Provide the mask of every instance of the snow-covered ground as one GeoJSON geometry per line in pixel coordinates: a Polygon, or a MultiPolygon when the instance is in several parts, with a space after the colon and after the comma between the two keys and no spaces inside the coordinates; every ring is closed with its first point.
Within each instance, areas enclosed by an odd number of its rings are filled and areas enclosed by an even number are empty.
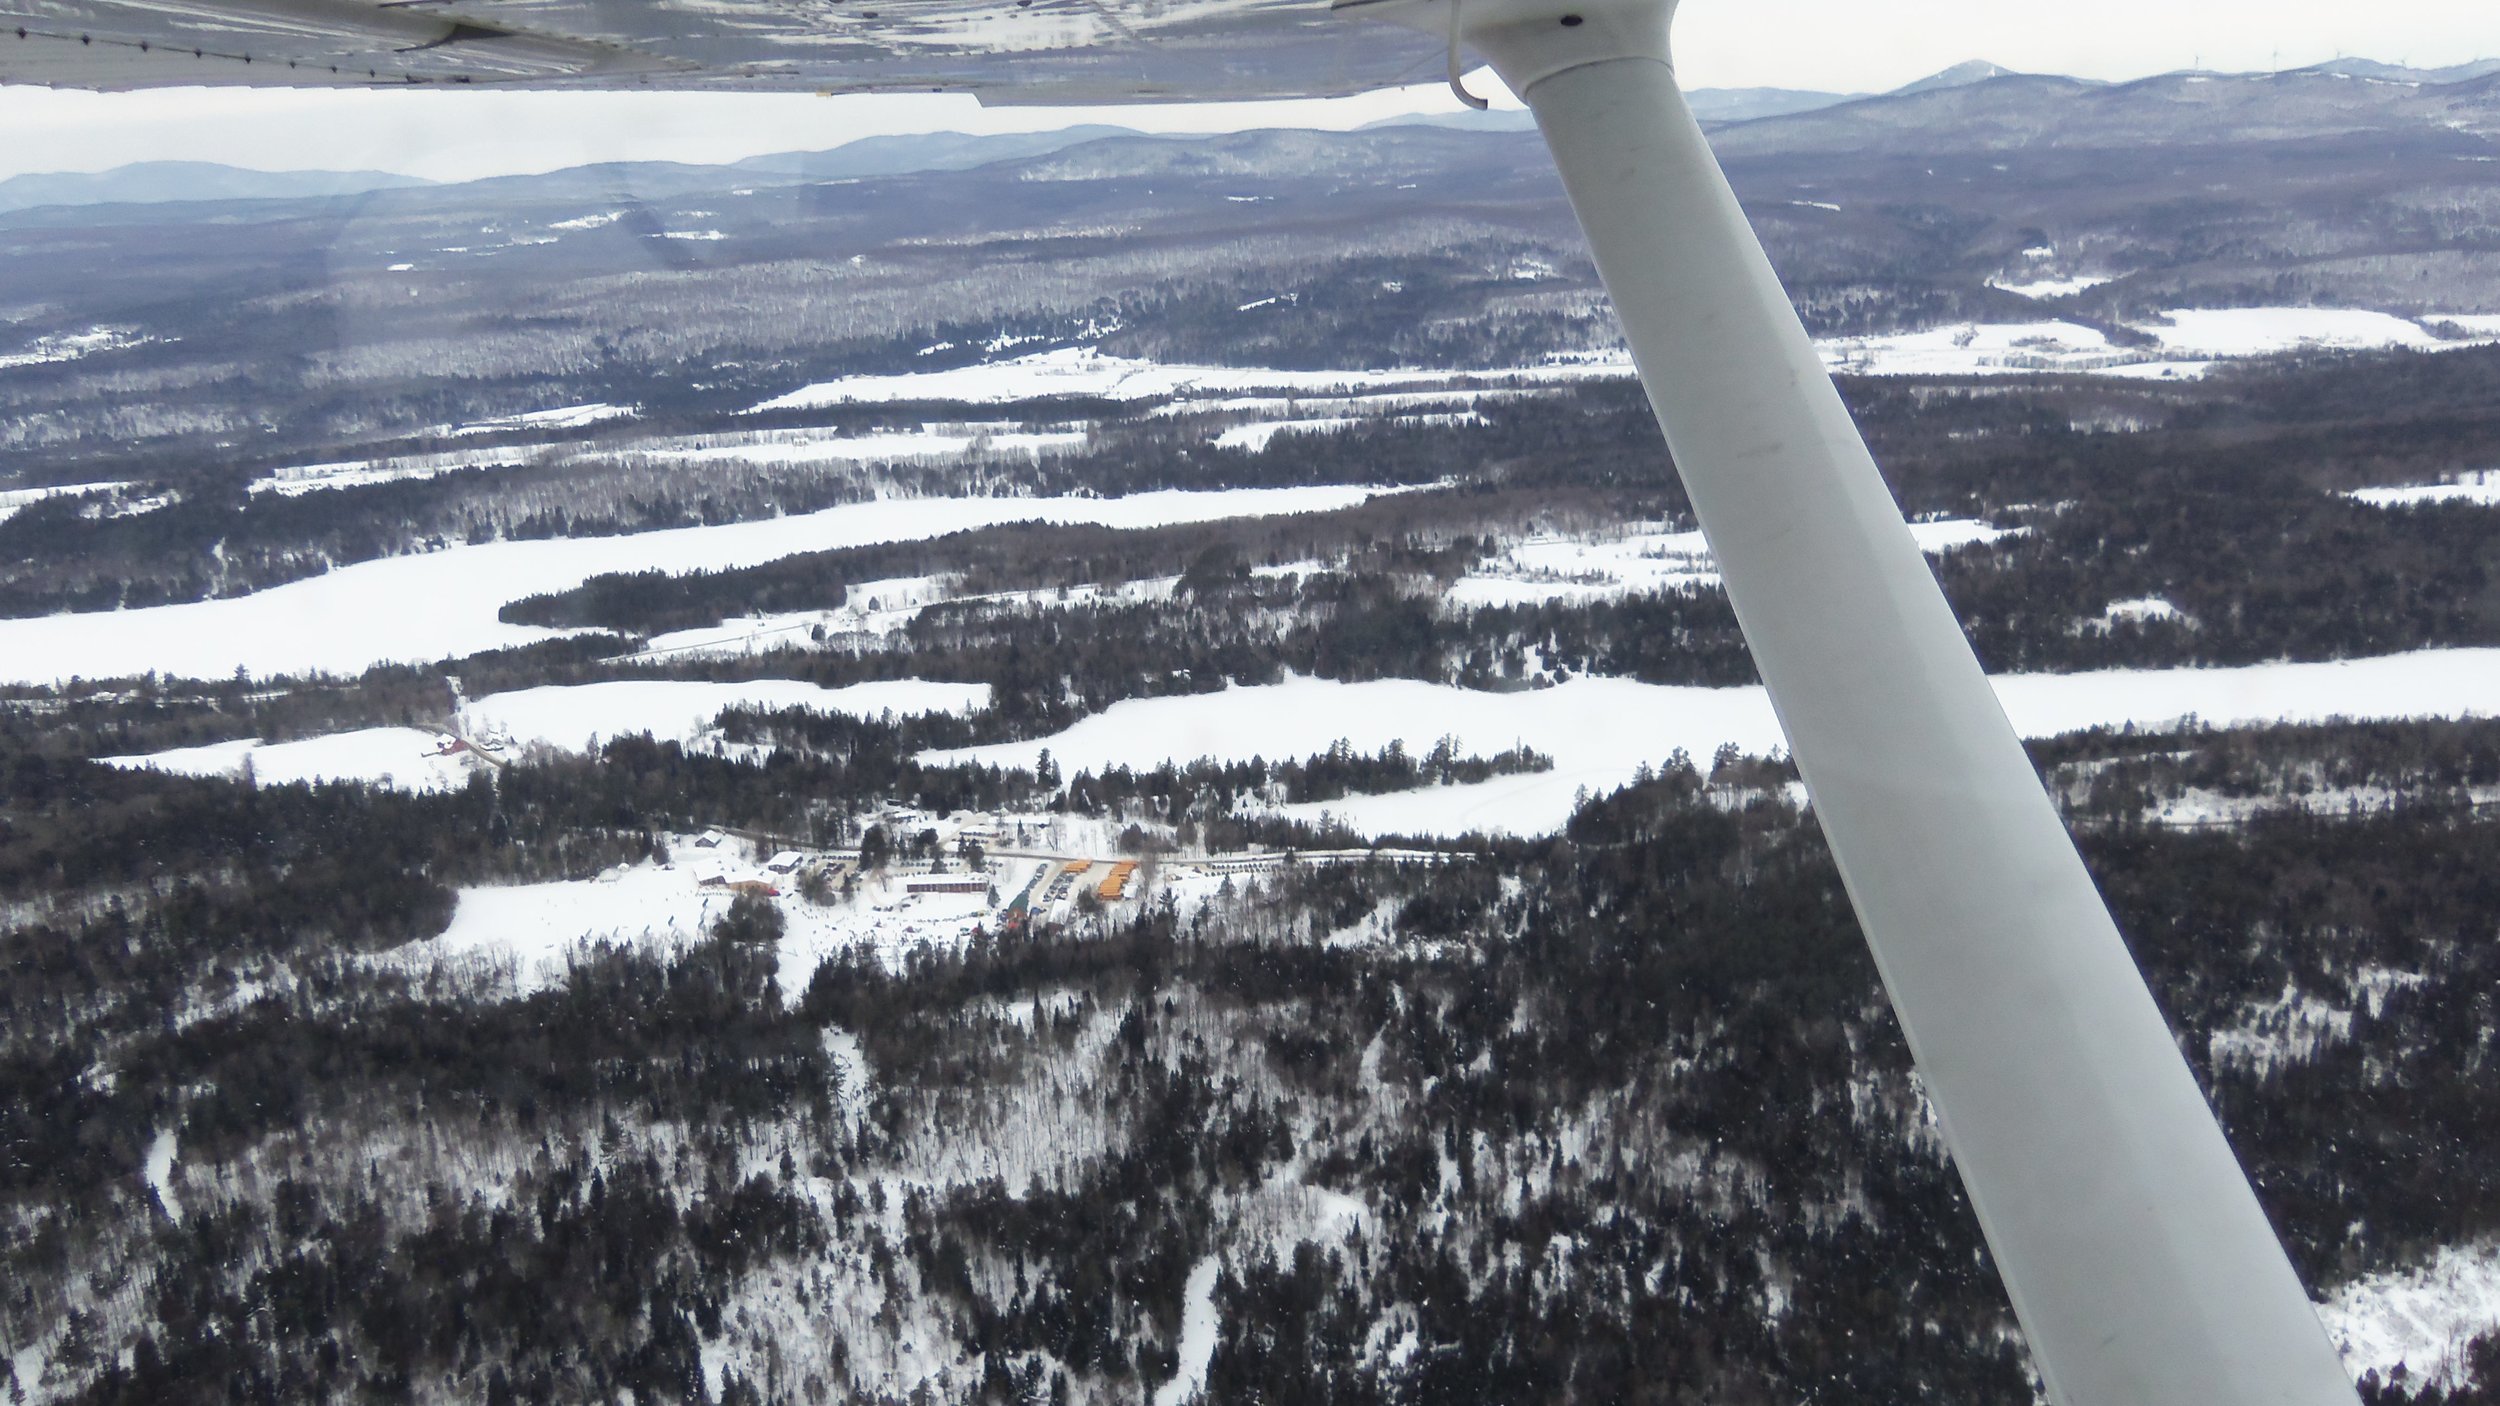
{"type": "Polygon", "coordinates": [[[38,337],[22,351],[0,353],[0,371],[22,366],[70,361],[96,354],[144,344],[155,339],[136,335],[124,329],[98,327],[77,333],[51,334],[38,337]]]}
{"type": "MultiPolygon", "coordinates": [[[[674,843],[671,863],[624,866],[595,879],[463,888],[446,932],[385,954],[378,960],[412,972],[438,966],[508,983],[519,994],[561,984],[575,961],[605,944],[668,953],[702,940],[735,899],[733,891],[703,880],[760,877],[744,856],[699,850],[683,839],[674,843]]],[[[823,959],[839,951],[869,950],[894,965],[925,946],[956,947],[998,920],[982,894],[908,895],[901,878],[862,880],[854,897],[820,906],[788,889],[772,900],[784,919],[785,934],[777,947],[780,983],[786,997],[796,998],[823,959]]],[[[1011,897],[1029,875],[1030,864],[1010,861],[1000,866],[1000,897],[1011,897]]]]}
{"type": "Polygon", "coordinates": [[[967,713],[989,706],[990,685],[903,680],[868,682],[832,689],[792,680],[763,679],[738,682],[635,680],[537,687],[492,695],[470,702],[463,717],[473,735],[499,730],[518,744],[541,742],[564,749],[594,750],[611,737],[645,733],[661,740],[698,741],[709,733],[721,712],[736,707],[776,710],[797,709],[870,718],[882,714],[967,713]]]}
{"type": "MultiPolygon", "coordinates": [[[[1364,417],[1330,416],[1314,418],[1262,420],[1231,426],[1214,435],[1212,442],[1216,447],[1244,449],[1255,452],[1266,449],[1278,434],[1329,434],[1372,421],[1364,417]]],[[[1471,410],[1435,413],[1403,414],[1384,417],[1387,422],[1405,425],[1444,425],[1478,423],[1481,417],[1471,410]]]]}
{"type": "MultiPolygon", "coordinates": [[[[2433,314],[2418,322],[2394,314],[2346,309],[2292,307],[2172,310],[2143,328],[2161,343],[2157,353],[2117,345],[2096,328],[2059,320],[2000,324],[1968,322],[1914,332],[1828,339],[1818,344],[1828,364],[1857,375],[2002,374],[2048,371],[2087,371],[2141,377],[2198,375],[2209,361],[2315,347],[2445,349],[2500,335],[2500,318],[2433,314]],[[2450,323],[2472,335],[2464,341],[2436,337],[2423,324],[2450,323]]],[[[807,385],[757,404],[749,413],[902,402],[997,404],[1054,398],[1086,398],[1125,403],[1172,401],[1169,411],[1226,408],[1247,399],[1295,397],[1351,398],[1397,389],[1427,394],[1462,378],[1513,389],[1631,374],[1628,358],[1612,353],[1524,367],[1465,370],[1295,370],[1160,363],[1108,354],[1088,345],[1070,347],[943,370],[853,376],[807,385]]],[[[1995,285],[2031,299],[2060,299],[2110,280],[2082,275],[1995,285]]]]}
{"type": "Polygon", "coordinates": [[[470,435],[522,429],[576,429],[634,416],[638,413],[634,407],[595,402],[494,417],[460,426],[450,432],[455,435],[470,435]]]}
{"type": "Polygon", "coordinates": [[[1174,1376],[1156,1388],[1152,1406],[1189,1406],[1204,1390],[1217,1339],[1217,1311],[1214,1299],[1220,1265],[1219,1257],[1211,1255],[1196,1262],[1185,1284],[1181,1331],[1175,1349],[1178,1363],[1174,1376]]]}
{"type": "Polygon", "coordinates": [[[1830,339],[1817,344],[1834,370],[1863,375],[1999,375],[2050,372],[2085,373],[2132,378],[2186,378],[2203,374],[2217,360],[2264,356],[2293,350],[2407,348],[2431,352],[2481,344],[2500,334],[2500,326],[2485,330],[2476,319],[2436,315],[2417,321],[2391,314],[2351,309],[2283,307],[2276,308],[2174,309],[2139,328],[2158,341],[2155,351],[2117,345],[2098,329],[2071,322],[1961,323],[1919,331],[1830,339]],[[2461,340],[2433,336],[2424,323],[2454,322],[2473,335],[2461,340]]]}
{"type": "MultiPolygon", "coordinates": [[[[1212,694],[1124,701],[1053,736],[925,757],[1030,767],[1045,746],[1065,773],[1120,764],[1143,768],[1168,760],[1305,757],[1342,738],[1369,752],[1398,739],[1416,753],[1453,734],[1465,751],[1490,754],[1523,742],[1555,758],[1552,772],[1302,806],[1289,811],[1311,819],[1326,813],[1364,833],[1454,835],[1472,830],[1532,834],[1559,829],[1582,790],[1598,795],[1630,782],[1641,765],[1663,763],[1678,748],[1704,766],[1722,742],[1761,755],[1786,743],[1762,689],[1658,686],[1617,679],[1582,678],[1548,689],[1490,694],[1413,681],[1349,683],[1310,679],[1212,694]]],[[[2344,662],[2000,677],[1995,687],[2018,731],[2040,738],[2097,725],[2164,725],[2192,715],[2212,724],[2500,714],[2500,649],[2435,650],[2344,662]]]]}
{"type": "MultiPolygon", "coordinates": [[[[1581,600],[1718,583],[1715,561],[1701,532],[1634,529],[1589,535],[1535,537],[1486,560],[1451,585],[1444,598],[1452,604],[1466,607],[1524,605],[1556,600],[1581,600]]],[[[1951,519],[1912,523],[1912,534],[1924,551],[1938,553],[2019,534],[2023,529],[1998,528],[1975,519],[1951,519]]]]}
{"type": "Polygon", "coordinates": [[[2466,503],[2482,505],[2500,505],[2500,470],[2484,470],[2464,474],[2449,482],[2439,484],[2372,488],[2353,491],[2347,495],[2355,501],[2372,506],[2395,507],[2440,503],[2466,503]]]}
{"type": "Polygon", "coordinates": [[[0,520],[4,520],[29,506],[53,497],[90,493],[118,493],[132,486],[128,481],[101,481],[84,483],[0,490],[0,520]]]}
{"type": "Polygon", "coordinates": [[[923,425],[913,430],[882,430],[853,434],[789,431],[723,437],[727,442],[684,448],[651,445],[647,452],[689,463],[804,464],[942,460],[987,454],[1035,455],[1081,449],[1089,436],[1085,430],[1026,431],[1010,424],[945,426],[923,425]]]}
{"type": "Polygon", "coordinates": [[[366,562],[243,597],[112,612],[0,620],[0,681],[47,683],[74,675],[95,678],[158,672],[174,676],[224,678],[242,668],[256,675],[326,671],[352,673],[384,661],[431,661],[549,638],[566,632],[504,623],[496,618],[503,604],[530,594],[564,590],[600,573],[648,570],[679,572],[750,565],[802,552],[926,538],[961,530],[1017,521],[1093,523],[1122,528],[1328,510],[1356,503],[1384,490],[1359,486],[1149,492],[1125,497],[898,499],[843,505],[810,515],[610,537],[499,542],[366,562]]]}
{"type": "Polygon", "coordinates": [[[249,482],[251,494],[273,493],[284,496],[438,477],[470,469],[519,467],[545,455],[562,453],[558,448],[490,448],[321,462],[280,467],[249,482]]]}
{"type": "Polygon", "coordinates": [[[2390,347],[2437,350],[2461,345],[2433,337],[2417,322],[2391,314],[2362,310],[2326,308],[2236,308],[2199,310],[2181,309],[2167,311],[2166,322],[2146,326],[2168,352],[2176,355],[2209,358],[2257,356],[2310,348],[2360,349],[2390,347]]]}
{"type": "Polygon", "coordinates": [[[2024,297],[2038,300],[2068,297],[2114,281],[2113,275],[2076,275],[2064,277],[2041,278],[2020,282],[2009,282],[2000,278],[1989,280],[1989,286],[2024,297]]]}
{"type": "Polygon", "coordinates": [[[935,371],[853,376],[805,386],[756,405],[751,413],[845,405],[919,401],[996,404],[1061,397],[1127,402],[1234,395],[1251,392],[1339,395],[1396,387],[1430,387],[1469,377],[1508,383],[1547,383],[1626,373],[1628,363],[1559,363],[1552,366],[1471,371],[1419,370],[1343,370],[1307,371],[1160,363],[1106,354],[1091,347],[1069,347],[1005,360],[935,371]]]}
{"type": "Polygon", "coordinates": [[[1829,339],[1818,344],[1826,363],[1837,371],[1863,375],[2003,374],[2048,371],[2093,371],[2136,358],[2110,342],[2105,334],[2093,328],[2061,320],[2006,324],[1963,323],[1919,331],[1829,339]]]}
{"type": "Polygon", "coordinates": [[[168,1127],[158,1130],[147,1151],[143,1177],[170,1218],[179,1221],[183,1214],[178,1192],[172,1181],[172,1174],[177,1161],[178,1141],[175,1129],[168,1127]]]}
{"type": "Polygon", "coordinates": [[[2413,1394],[2431,1386],[2451,1391],[2467,1384],[2462,1350],[2478,1335],[2500,1328],[2500,1242],[2442,1248],[2425,1266],[2368,1277],[2343,1286],[2320,1306],[2320,1316],[2354,1376],[2375,1369],[2384,1381],[2400,1363],[2406,1370],[2405,1387],[2413,1394]]]}
{"type": "Polygon", "coordinates": [[[437,735],[409,728],[380,727],[274,744],[248,739],[141,755],[100,758],[106,765],[197,776],[239,776],[248,760],[254,779],[261,784],[316,783],[328,781],[353,781],[420,792],[454,789],[466,783],[473,758],[436,755],[437,735]]]}
{"type": "Polygon", "coordinates": [[[925,606],[951,600],[1040,609],[1098,604],[1137,604],[1171,599],[1179,577],[1148,578],[1113,584],[1086,584],[1054,589],[957,596],[953,577],[931,576],[848,584],[848,603],[837,609],[771,613],[661,634],[646,641],[645,657],[680,655],[740,655],[808,645],[821,633],[832,637],[884,636],[903,630],[925,606]]]}

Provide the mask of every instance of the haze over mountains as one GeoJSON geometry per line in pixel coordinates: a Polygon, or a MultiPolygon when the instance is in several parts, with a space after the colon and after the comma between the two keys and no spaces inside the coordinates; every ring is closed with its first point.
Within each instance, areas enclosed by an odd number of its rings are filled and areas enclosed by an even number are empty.
{"type": "MultiPolygon", "coordinates": [[[[2025,103],[1991,86],[2001,80],[2051,83],[2129,95],[2109,106],[2124,110],[2145,94],[2208,78],[2287,79],[2322,77],[2433,88],[2470,84],[2500,73],[2500,58],[2426,71],[2359,58],[2278,74],[2172,74],[2121,84],[2016,72],[1985,60],[1970,60],[1878,96],[1764,87],[1694,90],[1687,98],[1704,123],[1723,127],[1847,107],[1852,112],[1835,132],[1840,138],[1884,128],[1891,113],[1915,127],[1937,118],[1936,109],[1863,109],[1866,103],[1979,88],[1989,95],[1972,106],[1965,126],[1995,123],[2002,99],[2025,103]]],[[[94,173],[33,173],[0,180],[0,214],[51,206],[226,200],[333,198],[434,185],[430,180],[384,171],[266,171],[211,162],[152,160],[94,173]]],[[[948,132],[870,137],[825,151],[777,153],[722,164],[722,168],[770,179],[830,180],[962,169],[1048,154],[1100,139],[1148,135],[1125,125],[1085,124],[1044,132],[977,135],[948,132]]],[[[1485,131],[1532,131],[1531,115],[1515,109],[1387,119],[1371,127],[1423,125],[1485,131]]],[[[1996,140],[2019,145],[2068,120],[2062,112],[2052,123],[2014,121],[1996,140]]],[[[578,169],[655,172],[676,163],[634,162],[578,169]]],[[[2161,140],[2160,131],[2146,129],[2147,140],[2161,140]]],[[[1770,138],[1785,145],[1788,132],[1770,138]]]]}

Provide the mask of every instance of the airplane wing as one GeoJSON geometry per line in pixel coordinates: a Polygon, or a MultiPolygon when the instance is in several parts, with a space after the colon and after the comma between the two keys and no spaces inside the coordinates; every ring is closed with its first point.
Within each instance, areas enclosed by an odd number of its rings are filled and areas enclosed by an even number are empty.
{"type": "Polygon", "coordinates": [[[1023,105],[1335,96],[1428,79],[1441,71],[1443,46],[1390,25],[1348,24],[1311,0],[0,0],[0,82],[105,90],[179,86],[493,86],[510,88],[973,93],[985,102],[1023,105]]]}

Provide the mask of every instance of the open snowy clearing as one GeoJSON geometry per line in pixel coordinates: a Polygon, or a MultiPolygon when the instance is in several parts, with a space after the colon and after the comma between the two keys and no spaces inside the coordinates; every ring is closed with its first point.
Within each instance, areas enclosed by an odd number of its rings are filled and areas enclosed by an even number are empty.
{"type": "Polygon", "coordinates": [[[2500,470],[2486,470],[2459,475],[2454,481],[2440,484],[2360,489],[2346,495],[2356,502],[2378,507],[2400,507],[2424,504],[2463,503],[2482,505],[2500,505],[2500,470]]]}
{"type": "Polygon", "coordinates": [[[1216,447],[1243,449],[1255,452],[1267,449],[1278,434],[1333,434],[1364,423],[1381,422],[1407,426],[1481,424],[1481,416],[1471,410],[1434,413],[1398,414],[1375,420],[1364,417],[1331,417],[1258,421],[1229,427],[1214,436],[1212,442],[1216,447]]]}
{"type": "Polygon", "coordinates": [[[2420,321],[2365,309],[2293,308],[2169,309],[2161,321],[2140,327],[2160,344],[2157,353],[2119,345],[2098,329],[2066,321],[1995,324],[1963,323],[1913,332],[1830,339],[1817,345],[1834,371],[1863,375],[2001,375],[2057,372],[2108,375],[2134,379],[2189,378],[2205,373],[2215,361],[2317,349],[2361,350],[2395,348],[2435,351],[2487,344],[2500,330],[2479,328],[2477,319],[2434,315],[2420,321]],[[2453,323],[2473,335],[2460,340],[2435,336],[2424,323],[2453,323]]]}
{"type": "Polygon", "coordinates": [[[2152,324],[2143,329],[2155,336],[2167,352],[2196,357],[2248,357],[2312,348],[2362,349],[2400,347],[2426,351],[2452,348],[2463,344],[2434,337],[2415,321],[2382,312],[2327,308],[2238,308],[2202,310],[2169,310],[2166,324],[2152,324]]]}
{"type": "MultiPolygon", "coordinates": [[[[547,686],[492,695],[468,704],[459,721],[471,739],[502,733],[516,746],[541,744],[562,750],[594,751],[612,737],[638,734],[695,745],[717,742],[716,719],[729,708],[798,709],[860,717],[977,711],[990,703],[989,685],[903,680],[868,682],[831,690],[799,681],[766,679],[737,682],[657,680],[547,686]]],[[[247,760],[259,783],[352,781],[417,792],[457,788],[482,761],[470,755],[439,755],[437,733],[405,728],[374,728],[280,743],[246,739],[149,754],[99,759],[109,765],[199,776],[239,776],[247,760]]]]}
{"type": "Polygon", "coordinates": [[[561,446],[474,449],[284,466],[249,482],[248,491],[255,495],[270,493],[287,496],[438,477],[471,469],[505,469],[518,467],[569,452],[561,446]]]}
{"type": "Polygon", "coordinates": [[[135,335],[122,329],[98,327],[82,332],[38,336],[24,351],[0,353],[0,371],[23,366],[72,361],[100,353],[147,344],[156,339],[135,335]]]}
{"type": "Polygon", "coordinates": [[[2114,344],[2097,329],[2061,320],[2005,324],[1964,323],[1920,331],[1830,339],[1817,344],[1827,365],[1837,372],[1873,376],[1914,375],[1993,375],[2050,372],[2097,372],[2146,358],[2114,344]]]}
{"type": "MultiPolygon", "coordinates": [[[[1560,600],[1575,601],[1716,584],[1720,581],[1709,546],[1700,532],[1635,529],[1602,534],[1530,538],[1483,562],[1449,587],[1443,599],[1462,607],[1522,606],[1560,600]]],[[[1951,519],[1911,523],[1911,532],[1923,550],[1933,555],[2018,534],[2024,529],[1999,528],[1975,519],[1951,519]]]]}
{"type": "Polygon", "coordinates": [[[639,413],[634,407],[595,402],[495,417],[456,427],[449,432],[454,435],[471,435],[523,429],[578,429],[614,420],[634,417],[639,413]]]}
{"type": "Polygon", "coordinates": [[[0,620],[0,680],[36,683],[161,672],[173,676],[223,678],[242,669],[261,676],[318,671],[353,673],[385,661],[433,661],[555,637],[568,631],[506,624],[496,618],[502,605],[530,594],[568,589],[599,573],[650,570],[674,572],[747,566],[803,552],[927,538],[970,528],[1025,521],[1098,524],[1120,528],[1321,511],[1350,506],[1387,489],[1329,485],[1288,488],[1153,492],[1122,497],[892,499],[839,506],[808,515],[611,537],[497,542],[362,563],[243,597],[111,612],[0,620]]]}
{"type": "Polygon", "coordinates": [[[938,371],[852,376],[802,387],[754,406],[751,413],[857,404],[928,401],[991,405],[1062,397],[1131,402],[1266,392],[1337,395],[1400,387],[1430,388],[1465,378],[1501,382],[1560,382],[1628,373],[1628,363],[1560,363],[1545,367],[1465,371],[1421,369],[1305,371],[1160,363],[1105,354],[1091,347],[1070,347],[1006,360],[938,371]]]}
{"type": "MultiPolygon", "coordinates": [[[[250,482],[250,492],[288,495],[437,477],[469,469],[504,469],[551,462],[642,456],[693,468],[723,464],[762,466],[839,463],[926,462],[1012,454],[1026,457],[1081,448],[1088,438],[1083,430],[1033,431],[1006,424],[975,424],[834,435],[819,431],[771,431],[590,445],[559,443],[393,455],[281,467],[250,482]]],[[[458,435],[531,427],[585,428],[596,421],[541,422],[525,415],[446,431],[458,435]]],[[[569,416],[594,410],[614,411],[600,420],[638,413],[612,406],[585,406],[559,412],[569,416]]]]}
{"type": "MultiPolygon", "coordinates": [[[[1823,340],[1817,346],[1832,369],[1860,375],[1973,375],[2084,372],[2155,378],[2197,376],[2215,359],[2258,356],[2309,348],[2441,350],[2500,338],[2500,318],[2435,314],[2418,321],[2388,313],[2348,309],[2291,307],[2171,310],[2143,329],[2157,339],[2158,353],[2115,344],[2100,330],[2074,322],[1960,323],[1919,331],[1823,340]],[[2472,335],[2462,340],[2435,336],[2424,324],[2449,324],[2472,335]]],[[[1527,367],[1462,370],[1297,370],[1160,363],[1076,346],[938,371],[859,375],[804,386],[752,406],[750,413],[906,402],[1001,404],[1056,398],[1175,402],[1165,412],[1210,409],[1295,397],[1344,400],[1396,391],[1428,395],[1463,380],[1516,389],[1632,374],[1628,358],[1612,353],[1527,367]]],[[[2109,280],[2087,276],[1998,286],[2034,299],[2062,298],[2109,280]]]]}
{"type": "Polygon", "coordinates": [[[248,739],[141,755],[99,758],[106,764],[127,769],[147,769],[190,776],[238,776],[248,761],[254,779],[261,784],[359,782],[418,792],[449,790],[465,784],[474,760],[466,757],[436,755],[437,737],[431,731],[384,726],[274,744],[248,739]]]}
{"type": "Polygon", "coordinates": [[[991,606],[1040,610],[1102,604],[1140,604],[1170,600],[1177,586],[1179,577],[1148,578],[1112,584],[1085,584],[1056,589],[958,595],[953,576],[928,576],[846,584],[850,603],[835,609],[764,614],[661,634],[646,641],[643,657],[682,655],[743,655],[810,646],[822,637],[855,644],[863,636],[889,636],[906,628],[926,606],[944,602],[978,603],[991,606]]]}
{"type": "MultiPolygon", "coordinates": [[[[463,888],[446,932],[386,954],[379,960],[410,971],[441,965],[508,981],[519,994],[561,984],[573,962],[604,944],[666,952],[701,941],[734,901],[736,892],[706,879],[736,881],[760,877],[738,856],[697,850],[682,839],[673,844],[673,862],[620,867],[596,879],[463,888]]],[[[908,895],[900,877],[862,880],[854,897],[821,906],[786,890],[771,901],[784,919],[785,935],[776,946],[784,998],[795,999],[824,958],[837,952],[867,949],[895,966],[921,947],[957,948],[996,920],[984,894],[908,895]]],[[[1031,865],[1009,862],[997,877],[1002,893],[1014,893],[1030,876],[1031,865]]]]}
{"type": "MultiPolygon", "coordinates": [[[[1704,766],[1723,742],[1758,755],[1786,747],[1767,698],[1759,686],[1711,689],[1584,677],[1549,689],[1490,694],[1413,681],[1339,682],[1307,678],[1210,694],[1122,702],[1051,737],[926,755],[924,762],[966,760],[1030,768],[1045,747],[1065,773],[1197,759],[1299,758],[1324,751],[1339,738],[1366,752],[1400,741],[1418,755],[1447,734],[1459,738],[1463,752],[1493,753],[1522,742],[1554,757],[1555,770],[1466,785],[1343,799],[1288,809],[1308,819],[1325,813],[1366,834],[1550,833],[1567,819],[1581,790],[1598,795],[1629,783],[1641,765],[1660,765],[1679,749],[1704,766]]],[[[2433,650],[2344,662],[2000,677],[1993,681],[2010,717],[2023,736],[2045,737],[2099,725],[2161,726],[2193,716],[2212,724],[2500,714],[2500,649],[2433,650]]]]}
{"type": "Polygon", "coordinates": [[[2425,1266],[2368,1277],[2341,1287],[2320,1308],[2320,1315],[2348,1368],[2356,1375],[2375,1368],[2384,1381],[2400,1363],[2406,1370],[2406,1388],[2413,1394],[2432,1387],[2453,1391],[2468,1384],[2463,1350],[2475,1337],[2500,1325],[2500,1244],[2442,1248],[2425,1266]]]}
{"type": "Polygon", "coordinates": [[[0,490],[0,520],[4,520],[31,505],[55,497],[91,493],[118,493],[132,486],[128,481],[102,481],[95,482],[0,490]]]}
{"type": "Polygon", "coordinates": [[[2068,277],[2036,279],[2020,283],[1989,279],[1989,286],[2023,297],[2040,300],[2068,297],[2114,281],[2114,275],[2077,275],[2068,277]]]}
{"type": "Polygon", "coordinates": [[[645,452],[690,463],[797,464],[943,460],[989,454],[1019,454],[1028,456],[1081,449],[1089,438],[1084,430],[1028,431],[1005,425],[940,427],[924,425],[917,429],[842,435],[783,432],[735,437],[729,442],[690,448],[649,446],[645,452]]]}
{"type": "Polygon", "coordinates": [[[805,709],[822,713],[862,717],[974,712],[989,706],[990,685],[903,680],[868,682],[830,689],[794,680],[763,679],[738,682],[633,680],[574,685],[551,685],[491,695],[471,702],[462,716],[472,736],[501,731],[517,744],[537,742],[569,750],[592,751],[614,737],[645,733],[661,741],[700,742],[709,736],[720,713],[732,708],[771,710],[805,709]]]}

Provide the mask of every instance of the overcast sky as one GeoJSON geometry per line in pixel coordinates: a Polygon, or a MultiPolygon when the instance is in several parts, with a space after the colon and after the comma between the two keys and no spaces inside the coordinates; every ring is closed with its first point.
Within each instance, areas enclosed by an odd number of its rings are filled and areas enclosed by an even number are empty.
{"type": "MultiPolygon", "coordinates": [[[[1093,109],[982,109],[970,100],[930,96],[856,97],[183,90],[107,95],[0,87],[0,178],[29,171],[95,171],[142,159],[215,160],[265,169],[385,169],[442,180],[538,170],[612,159],[729,160],[770,151],[820,149],[865,135],[919,131],[1013,131],[1101,121],[1170,132],[1273,126],[1347,127],[1399,112],[1456,110],[1445,90],[1436,85],[1336,102],[1093,109]]],[[[1679,72],[1689,87],[1777,86],[1853,92],[1886,90],[1966,59],[1984,58],[2019,70],[2118,80],[2195,66],[2236,72],[2295,67],[2348,55],[2434,67],[2500,54],[2500,6],[2489,0],[2117,0],[2052,5],[1989,0],[1685,0],[1677,26],[1679,72]]]]}

